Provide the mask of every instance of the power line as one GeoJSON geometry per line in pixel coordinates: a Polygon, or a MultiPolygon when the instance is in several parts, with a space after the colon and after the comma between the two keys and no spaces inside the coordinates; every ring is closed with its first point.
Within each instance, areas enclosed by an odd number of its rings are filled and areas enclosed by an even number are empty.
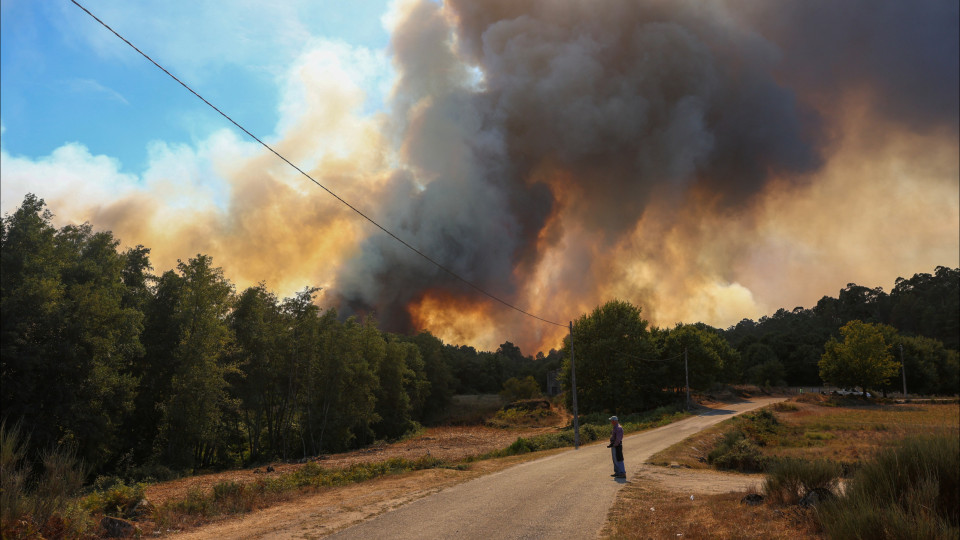
{"type": "Polygon", "coordinates": [[[566,325],[545,319],[524,310],[488,292],[477,285],[459,275],[411,245],[381,225],[323,185],[245,128],[163,67],[121,35],[115,30],[88,10],[76,0],[70,1],[137,52],[170,77],[246,134],[308,179],[357,214],[406,247],[448,274],[486,296],[510,308],[530,317],[555,326],[566,327],[566,325]]]}

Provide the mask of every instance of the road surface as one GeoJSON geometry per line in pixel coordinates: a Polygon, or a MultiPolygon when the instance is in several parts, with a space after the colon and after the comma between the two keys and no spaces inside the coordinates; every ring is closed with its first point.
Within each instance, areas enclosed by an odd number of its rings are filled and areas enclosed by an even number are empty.
{"type": "Polygon", "coordinates": [[[624,451],[628,480],[610,478],[612,467],[609,449],[602,444],[587,446],[526,463],[452,487],[341,531],[327,538],[342,540],[453,538],[462,539],[515,539],[596,538],[620,487],[632,478],[643,462],[655,453],[727,418],[782,400],[782,398],[766,398],[724,406],[704,412],[697,416],[652,430],[625,436],[624,451]]]}

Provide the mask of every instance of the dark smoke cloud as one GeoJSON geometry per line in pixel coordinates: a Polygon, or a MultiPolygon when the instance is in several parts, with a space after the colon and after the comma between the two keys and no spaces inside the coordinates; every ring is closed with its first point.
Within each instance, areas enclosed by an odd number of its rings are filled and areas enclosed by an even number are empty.
{"type": "MultiPolygon", "coordinates": [[[[385,225],[452,270],[493,293],[513,302],[543,257],[572,224],[600,245],[574,251],[590,257],[633,232],[653,203],[687,208],[683,216],[660,211],[660,230],[671,231],[670,220],[691,219],[689,198],[695,194],[713,214],[745,212],[772,179],[804,182],[822,166],[826,149],[839,129],[825,104],[854,92],[868,92],[893,121],[924,127],[945,125],[957,132],[957,3],[855,2],[730,2],[658,1],[450,0],[444,7],[425,0],[411,4],[394,32],[392,46],[399,79],[392,100],[392,128],[403,162],[383,197],[385,225]]],[[[389,330],[411,330],[408,306],[434,290],[460,298],[475,298],[476,293],[381,234],[367,238],[359,254],[342,269],[335,288],[347,312],[376,311],[389,330]]],[[[589,290],[596,287],[598,265],[572,261],[558,275],[589,290]]],[[[668,249],[659,238],[637,249],[641,257],[658,257],[654,251],[668,249]]]]}
{"type": "Polygon", "coordinates": [[[788,2],[770,2],[751,0],[734,0],[729,6],[777,44],[783,56],[776,76],[799,91],[827,102],[834,101],[837,95],[854,90],[862,91],[872,101],[876,112],[914,130],[923,131],[946,128],[956,137],[960,112],[960,70],[958,58],[960,47],[960,3],[952,0],[924,0],[917,2],[890,0],[857,0],[838,2],[827,0],[796,0],[788,2]]]}
{"type": "MultiPolygon", "coordinates": [[[[656,186],[710,185],[733,203],[756,190],[772,170],[805,170],[817,165],[817,156],[805,138],[803,118],[792,93],[772,80],[772,52],[754,34],[695,4],[638,5],[633,2],[614,2],[600,11],[593,2],[478,3],[453,1],[448,7],[456,20],[453,29],[437,4],[422,2],[413,6],[394,34],[393,47],[400,80],[394,94],[394,114],[408,173],[399,175],[389,199],[393,204],[387,225],[448,267],[496,294],[512,297],[516,268],[537,262],[539,236],[554,207],[557,190],[568,190],[576,201],[568,209],[576,220],[590,223],[614,241],[637,221],[656,186]],[[479,88],[469,86],[465,63],[477,66],[484,76],[479,88]],[[537,177],[546,167],[563,173],[537,177]]],[[[428,287],[459,287],[430,265],[412,263],[409,255],[391,240],[375,235],[337,285],[348,306],[377,306],[385,320],[402,323],[406,304],[428,287]]]]}

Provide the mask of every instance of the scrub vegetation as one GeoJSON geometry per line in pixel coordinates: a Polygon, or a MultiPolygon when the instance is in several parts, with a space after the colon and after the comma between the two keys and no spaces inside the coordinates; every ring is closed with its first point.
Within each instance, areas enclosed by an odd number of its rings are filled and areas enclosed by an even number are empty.
{"type": "Polygon", "coordinates": [[[866,401],[861,398],[806,394],[787,402],[736,417],[652,456],[651,463],[681,463],[690,468],[723,468],[746,472],[761,472],[765,480],[759,494],[766,498],[757,506],[748,506],[742,501],[749,493],[704,496],[699,502],[686,500],[661,489],[629,485],[611,516],[610,535],[617,538],[645,538],[674,529],[685,537],[748,538],[956,538],[960,530],[960,407],[956,399],[940,403],[897,403],[893,401],[866,401]],[[630,524],[643,522],[653,527],[630,533],[630,524]],[[758,525],[762,515],[770,521],[767,529],[758,525]],[[656,519],[647,514],[650,507],[658,508],[656,519]],[[714,528],[715,534],[696,534],[714,528]],[[808,494],[817,498],[804,500],[808,494]]]}

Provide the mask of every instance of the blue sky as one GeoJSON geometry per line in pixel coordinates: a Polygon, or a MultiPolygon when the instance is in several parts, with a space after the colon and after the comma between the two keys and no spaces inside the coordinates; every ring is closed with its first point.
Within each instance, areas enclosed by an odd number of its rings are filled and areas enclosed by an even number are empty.
{"type": "MultiPolygon", "coordinates": [[[[171,144],[193,144],[226,125],[226,121],[67,0],[45,1],[2,0],[2,24],[0,116],[3,125],[2,146],[9,154],[38,159],[66,143],[79,142],[95,155],[107,155],[117,159],[123,172],[138,174],[147,166],[149,142],[159,140],[171,144]]],[[[127,2],[111,0],[88,0],[84,6],[256,135],[268,138],[276,129],[281,80],[289,63],[318,40],[332,40],[382,53],[388,45],[389,36],[380,19],[388,7],[384,0],[340,2],[284,2],[280,8],[256,2],[127,2]]],[[[367,107],[377,108],[381,97],[371,87],[367,107]]]]}

